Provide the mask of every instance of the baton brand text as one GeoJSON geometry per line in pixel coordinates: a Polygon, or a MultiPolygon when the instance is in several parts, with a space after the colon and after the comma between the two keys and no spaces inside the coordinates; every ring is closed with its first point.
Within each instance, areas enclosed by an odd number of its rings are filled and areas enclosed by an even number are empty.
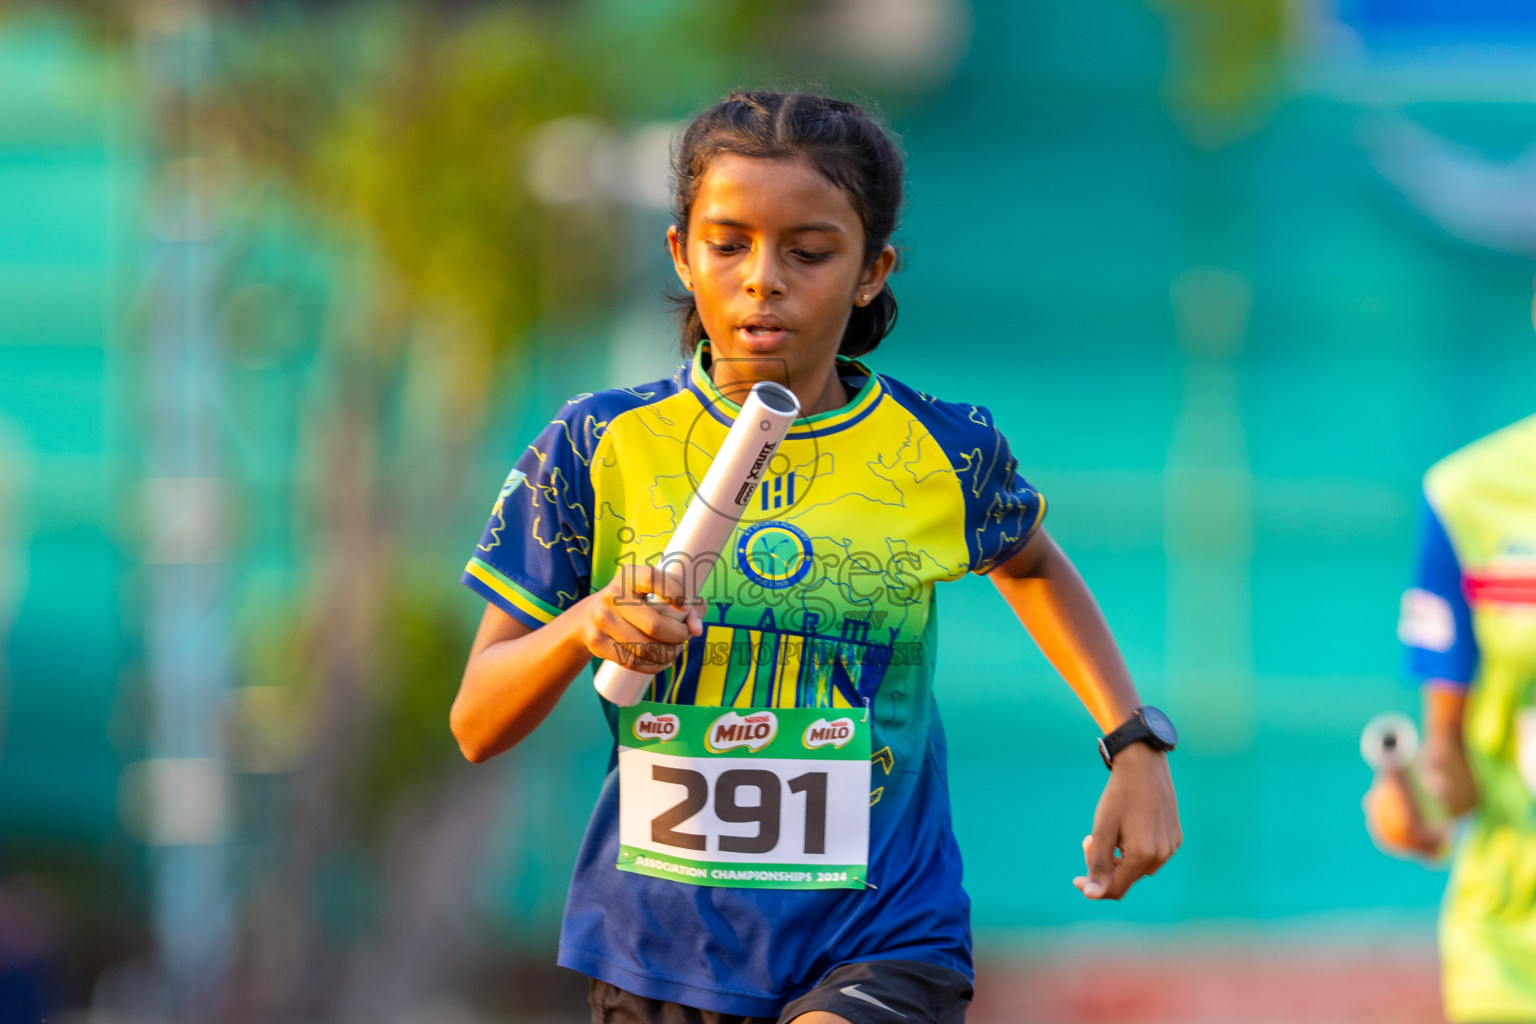
{"type": "Polygon", "coordinates": [[[763,447],[755,461],[747,477],[748,481],[756,481],[760,479],[763,467],[777,445],[771,442],[763,447]]]}
{"type": "Polygon", "coordinates": [[[738,506],[744,506],[748,503],[760,480],[764,466],[777,447],[776,443],[765,444],[760,452],[735,497],[735,501],[738,506]]]}

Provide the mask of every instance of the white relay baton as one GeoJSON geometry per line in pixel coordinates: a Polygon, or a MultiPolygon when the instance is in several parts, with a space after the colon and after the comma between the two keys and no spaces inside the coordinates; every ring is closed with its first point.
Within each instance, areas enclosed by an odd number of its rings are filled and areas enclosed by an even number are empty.
{"type": "Polygon", "coordinates": [[[1380,772],[1400,768],[1406,769],[1411,766],[1418,749],[1419,736],[1412,719],[1399,712],[1384,712],[1372,718],[1363,731],[1361,739],[1361,755],[1373,771],[1380,772]]]}
{"type": "MultiPolygon", "coordinates": [[[[763,477],[772,458],[801,409],[797,398],[788,388],[771,381],[761,381],[754,385],[670,540],[659,566],[680,587],[683,599],[696,599],[763,477]]],[[[615,705],[632,706],[655,678],[608,660],[595,673],[594,684],[600,694],[615,705]]],[[[661,604],[662,598],[647,594],[647,600],[661,604]]]]}

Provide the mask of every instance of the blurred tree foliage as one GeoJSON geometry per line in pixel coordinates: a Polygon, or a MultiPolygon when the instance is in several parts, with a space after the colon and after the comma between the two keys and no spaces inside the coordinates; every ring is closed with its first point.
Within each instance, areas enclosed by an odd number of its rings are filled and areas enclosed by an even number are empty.
{"type": "Polygon", "coordinates": [[[250,896],[272,909],[248,921],[238,975],[247,980],[235,1000],[251,1019],[286,1019],[333,1003],[363,1015],[444,983],[465,948],[431,940],[455,906],[422,906],[435,872],[480,845],[487,774],[464,769],[446,731],[447,709],[467,645],[440,532],[457,496],[485,485],[467,480],[497,382],[516,381],[533,329],[600,318],[619,302],[632,207],[621,140],[640,123],[677,118],[729,88],[753,80],[773,57],[777,8],[701,0],[638,4],[601,1],[584,3],[251,5],[218,13],[212,86],[186,122],[211,153],[304,208],[340,257],[341,276],[312,380],[309,505],[313,524],[303,598],[285,628],[301,637],[284,678],[302,680],[313,725],[293,780],[280,851],[250,896]],[[339,853],[361,864],[355,877],[373,881],[377,923],[354,950],[310,910],[339,853]],[[589,175],[588,187],[550,200],[536,189],[539,147],[574,139],[578,152],[555,157],[555,174],[589,175]],[[356,986],[338,994],[324,971],[272,971],[272,963],[321,962],[351,962],[356,986]],[[596,175],[581,159],[618,163],[596,175]]]}
{"type": "Polygon", "coordinates": [[[1169,53],[1163,95],[1187,139],[1205,149],[1219,149],[1258,130],[1278,103],[1288,29],[1288,5],[1281,0],[1150,0],[1149,6],[1163,18],[1167,31],[1169,53]]]}
{"type": "Polygon", "coordinates": [[[792,74],[796,5],[722,0],[592,0],[480,3],[433,0],[112,4],[90,0],[45,4],[0,0],[0,17],[70,8],[100,44],[120,50],[126,77],[143,97],[144,142],[153,154],[155,204],[203,203],[224,252],[216,286],[231,418],[221,442],[243,529],[228,556],[245,582],[236,624],[241,689],[265,695],[236,701],[231,750],[283,784],[246,829],[263,837],[247,861],[236,957],[222,1001],[234,1019],[304,1020],[350,1004],[356,1013],[440,982],[463,950],[430,942],[429,909],[403,909],[446,853],[422,832],[457,806],[479,808],[488,772],[465,770],[447,732],[447,712],[468,645],[451,561],[468,538],[440,536],[461,502],[492,404],[506,402],[535,333],[601,320],[620,300],[636,203],[630,141],[645,123],[676,120],[728,90],[792,74]],[[338,855],[353,858],[378,907],[367,956],[353,955],[319,919],[338,855]],[[589,188],[539,195],[537,166],[546,177],[587,173],[589,188]],[[539,147],[578,146],[551,164],[539,147]],[[359,961],[378,968],[338,984],[359,961]],[[197,66],[166,65],[177,52],[197,66]],[[583,152],[606,169],[581,166],[583,152]]]}

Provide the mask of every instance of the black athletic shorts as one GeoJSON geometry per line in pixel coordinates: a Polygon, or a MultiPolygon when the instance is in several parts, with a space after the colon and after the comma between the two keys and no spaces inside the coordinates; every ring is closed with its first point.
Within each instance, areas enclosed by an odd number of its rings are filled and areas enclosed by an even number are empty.
{"type": "Polygon", "coordinates": [[[828,972],[812,991],[788,1004],[777,1018],[746,1017],[719,1013],[638,996],[594,978],[588,990],[592,1024],[789,1024],[799,1015],[817,1010],[833,1012],[857,1024],[962,1024],[972,995],[972,984],[958,971],[917,961],[889,959],[841,965],[828,972]]]}

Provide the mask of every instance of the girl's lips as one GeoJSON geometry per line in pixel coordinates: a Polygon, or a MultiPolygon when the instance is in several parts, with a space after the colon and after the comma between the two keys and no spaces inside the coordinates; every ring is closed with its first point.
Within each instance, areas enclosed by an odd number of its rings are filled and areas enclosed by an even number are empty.
{"type": "Polygon", "coordinates": [[[735,334],[749,348],[759,351],[776,347],[784,342],[788,337],[790,332],[786,329],[781,327],[769,328],[759,326],[754,329],[744,326],[736,329],[735,334]]]}

